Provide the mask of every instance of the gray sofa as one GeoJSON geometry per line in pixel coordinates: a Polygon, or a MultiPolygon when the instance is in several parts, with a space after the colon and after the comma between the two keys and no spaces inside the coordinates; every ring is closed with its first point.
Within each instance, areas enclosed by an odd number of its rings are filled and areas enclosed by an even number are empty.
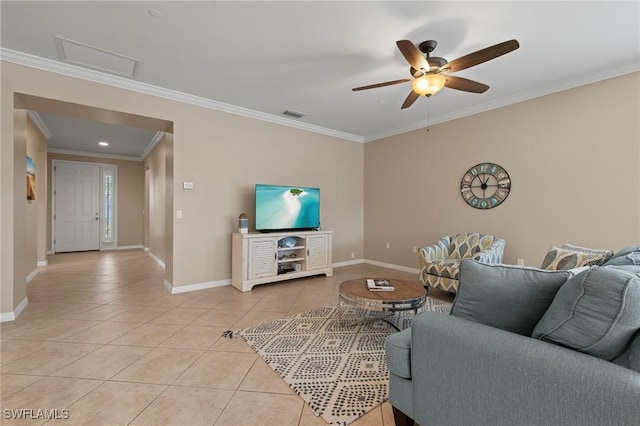
{"type": "Polygon", "coordinates": [[[389,398],[397,425],[452,425],[599,425],[640,425],[640,246],[632,246],[617,253],[603,266],[595,266],[572,272],[484,264],[471,260],[463,261],[460,274],[460,287],[450,315],[428,312],[416,315],[411,328],[387,337],[386,352],[390,376],[389,398]]]}

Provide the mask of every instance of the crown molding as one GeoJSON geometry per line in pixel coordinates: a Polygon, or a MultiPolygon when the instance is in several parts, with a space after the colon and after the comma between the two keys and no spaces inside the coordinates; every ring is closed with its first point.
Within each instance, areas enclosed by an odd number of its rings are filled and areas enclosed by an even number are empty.
{"type": "Polygon", "coordinates": [[[140,159],[144,160],[147,156],[165,135],[165,133],[161,131],[158,131],[151,140],[143,152],[140,157],[140,159]]]}
{"type": "Polygon", "coordinates": [[[488,103],[469,108],[461,109],[453,113],[434,116],[429,119],[414,123],[407,126],[399,127],[386,132],[365,138],[364,143],[369,142],[385,138],[420,129],[480,113],[525,101],[571,89],[605,80],[640,71],[640,67],[636,65],[614,70],[608,70],[600,74],[594,75],[587,78],[572,81],[541,89],[524,92],[488,103]]]}
{"type": "Polygon", "coordinates": [[[53,135],[39,115],[36,111],[29,110],[27,113],[28,115],[32,120],[36,126],[47,140],[52,139],[53,135]]]}
{"type": "Polygon", "coordinates": [[[362,136],[297,121],[287,118],[248,109],[172,90],[93,70],[44,58],[5,48],[0,48],[0,59],[5,61],[46,71],[133,91],[192,105],[268,122],[284,126],[321,134],[351,141],[363,143],[365,138],[362,136]]]}
{"type": "Polygon", "coordinates": [[[68,150],[60,149],[47,149],[47,153],[51,153],[71,155],[88,157],[105,158],[119,160],[134,161],[141,162],[143,158],[132,156],[126,156],[105,154],[85,151],[68,150]]]}

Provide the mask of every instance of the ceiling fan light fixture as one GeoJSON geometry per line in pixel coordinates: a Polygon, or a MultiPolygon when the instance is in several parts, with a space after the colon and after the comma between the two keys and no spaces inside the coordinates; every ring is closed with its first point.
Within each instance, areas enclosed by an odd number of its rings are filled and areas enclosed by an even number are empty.
{"type": "Polygon", "coordinates": [[[436,93],[442,89],[446,83],[446,79],[443,75],[439,74],[426,74],[414,79],[411,84],[413,91],[421,95],[428,97],[436,93]]]}

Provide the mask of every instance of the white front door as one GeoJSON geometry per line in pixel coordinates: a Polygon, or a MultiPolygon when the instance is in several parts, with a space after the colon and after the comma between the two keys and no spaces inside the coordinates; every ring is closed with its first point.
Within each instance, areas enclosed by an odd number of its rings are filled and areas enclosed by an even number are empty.
{"type": "Polygon", "coordinates": [[[99,183],[100,171],[99,165],[91,164],[56,162],[55,176],[55,229],[54,252],[64,252],[96,250],[100,250],[100,187],[99,183]]]}

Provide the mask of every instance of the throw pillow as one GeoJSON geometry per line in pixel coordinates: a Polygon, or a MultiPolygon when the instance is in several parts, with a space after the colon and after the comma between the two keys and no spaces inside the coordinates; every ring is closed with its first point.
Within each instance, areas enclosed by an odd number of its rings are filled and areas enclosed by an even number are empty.
{"type": "Polygon", "coordinates": [[[568,279],[572,274],[567,271],[550,271],[534,268],[511,265],[485,264],[468,258],[460,263],[459,289],[451,311],[452,315],[522,335],[529,336],[538,322],[552,302],[557,291],[568,279]]]}
{"type": "Polygon", "coordinates": [[[561,247],[554,246],[549,249],[543,261],[541,268],[551,270],[567,270],[583,266],[594,266],[603,264],[613,255],[613,251],[609,250],[604,250],[592,249],[566,244],[561,247]]]}
{"type": "Polygon", "coordinates": [[[561,287],[548,310],[534,329],[532,337],[552,342],[607,360],[612,360],[621,354],[629,343],[632,337],[640,328],[640,269],[631,267],[599,267],[595,266],[571,278],[561,287]]]}

